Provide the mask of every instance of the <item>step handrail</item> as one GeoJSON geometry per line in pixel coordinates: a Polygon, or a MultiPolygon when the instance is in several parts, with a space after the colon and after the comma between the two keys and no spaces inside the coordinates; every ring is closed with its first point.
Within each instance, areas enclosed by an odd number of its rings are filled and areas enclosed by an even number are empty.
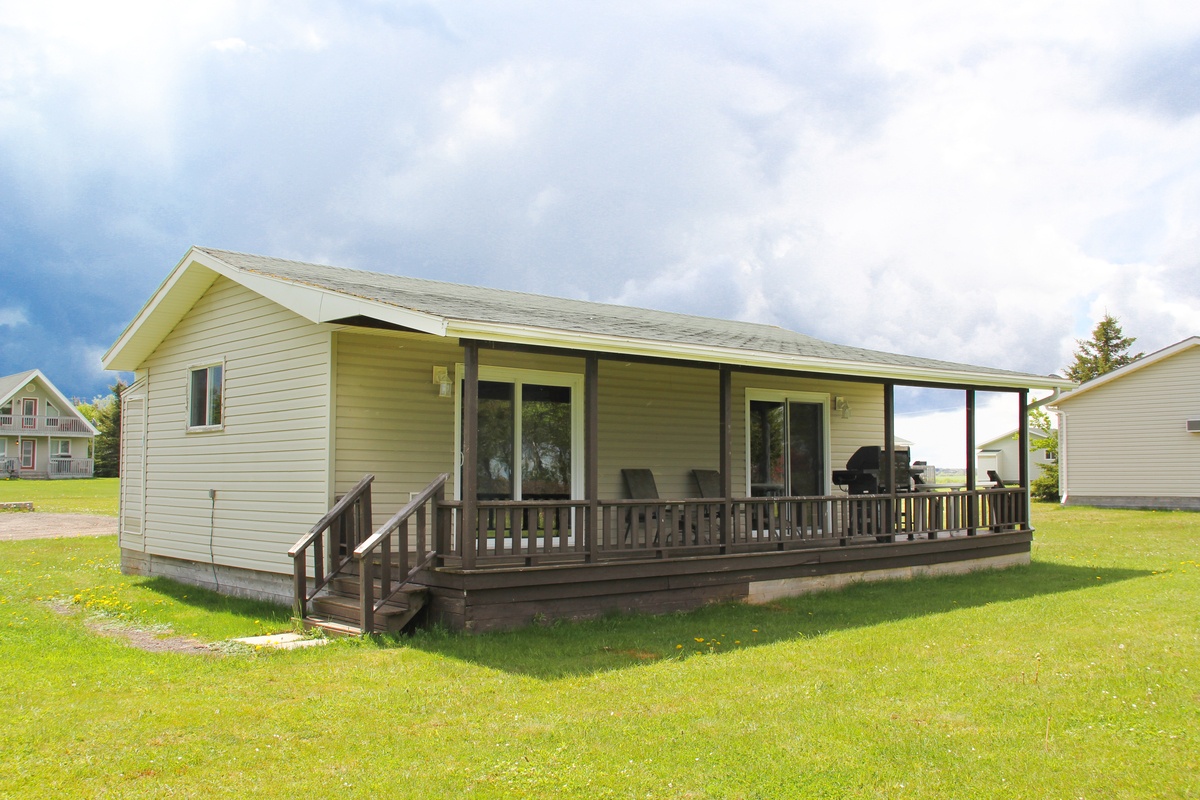
{"type": "Polygon", "coordinates": [[[448,519],[444,505],[445,485],[450,475],[443,472],[405,505],[372,535],[356,547],[352,555],[359,565],[360,609],[360,628],[364,634],[373,631],[375,614],[408,584],[420,572],[433,563],[448,540],[448,519]],[[409,568],[409,519],[416,517],[416,564],[409,568]],[[375,601],[371,561],[377,551],[379,556],[380,580],[380,599],[375,601]],[[393,582],[392,573],[393,534],[398,534],[395,551],[399,561],[398,573],[403,576],[393,582]],[[431,515],[433,519],[436,532],[427,524],[431,515]],[[432,516],[426,509],[432,503],[432,516]]]}
{"type": "Polygon", "coordinates": [[[314,596],[341,572],[353,559],[353,552],[349,553],[325,572],[325,539],[330,538],[330,553],[334,553],[334,544],[330,530],[337,523],[343,533],[348,532],[345,523],[348,517],[351,524],[348,531],[352,537],[348,545],[356,545],[371,527],[371,485],[375,476],[367,473],[349,492],[336,502],[332,508],[302,537],[287,552],[293,560],[294,596],[295,611],[302,620],[307,614],[308,604],[314,596]],[[313,585],[310,592],[307,577],[307,552],[311,547],[314,551],[314,568],[313,585]]]}

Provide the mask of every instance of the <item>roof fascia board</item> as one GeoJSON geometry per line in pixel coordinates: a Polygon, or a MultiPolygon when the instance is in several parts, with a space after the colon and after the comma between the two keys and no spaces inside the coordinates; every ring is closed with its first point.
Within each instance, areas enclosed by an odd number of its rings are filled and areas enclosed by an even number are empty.
{"type": "Polygon", "coordinates": [[[1080,385],[1075,389],[1057,398],[1048,408],[1057,409],[1060,405],[1094,389],[1120,379],[1127,375],[1154,364],[1172,357],[1195,346],[1200,346],[1200,336],[1193,336],[1159,350],[1132,363],[1080,385]]]}
{"type": "Polygon", "coordinates": [[[494,339],[513,343],[587,350],[613,354],[625,354],[693,361],[728,363],[734,365],[796,371],[812,371],[832,375],[861,376],[883,380],[914,381],[947,384],[975,384],[1006,389],[1039,388],[1051,389],[1071,383],[1063,379],[1008,376],[967,371],[959,372],[923,368],[868,364],[837,359],[818,359],[729,348],[666,342],[520,326],[453,320],[447,325],[447,335],[467,339],[494,339]]]}
{"type": "Polygon", "coordinates": [[[147,348],[142,331],[148,323],[161,317],[169,321],[171,329],[216,278],[218,272],[200,261],[200,254],[193,246],[177,264],[114,343],[102,357],[101,362],[105,369],[131,371],[137,368],[148,354],[161,342],[161,337],[147,348]],[[179,300],[177,287],[182,283],[187,287],[188,295],[195,295],[183,310],[170,309],[169,300],[179,300]],[[195,280],[194,263],[207,268],[212,276],[198,276],[201,280],[195,280]],[[185,277],[193,280],[185,281],[185,277]]]}
{"type": "Polygon", "coordinates": [[[227,278],[315,323],[319,323],[359,314],[444,337],[446,324],[441,318],[288,280],[240,269],[193,247],[176,266],[102,358],[104,368],[130,371],[136,369],[219,276],[227,278]],[[159,338],[147,340],[143,331],[151,320],[158,322],[159,338]]]}
{"type": "MultiPolygon", "coordinates": [[[[1013,430],[994,438],[977,446],[977,450],[982,450],[1007,441],[1017,440],[1019,431],[1020,430],[1014,429],[1013,430]]],[[[1029,434],[1030,438],[1046,438],[1048,433],[1032,427],[1029,427],[1029,434]]]]}

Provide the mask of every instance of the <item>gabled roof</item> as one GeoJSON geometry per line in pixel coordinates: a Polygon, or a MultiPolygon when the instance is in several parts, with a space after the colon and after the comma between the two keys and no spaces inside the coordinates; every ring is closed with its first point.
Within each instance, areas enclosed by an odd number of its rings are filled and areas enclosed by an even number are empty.
{"type": "MultiPolygon", "coordinates": [[[[1014,429],[976,446],[976,450],[987,450],[1008,440],[1016,439],[1019,432],[1019,429],[1014,429]]],[[[1029,437],[1031,441],[1037,438],[1046,438],[1049,433],[1039,428],[1030,427],[1029,432],[1029,437]]]]}
{"type": "Polygon", "coordinates": [[[80,420],[89,428],[93,435],[98,435],[96,428],[76,409],[74,405],[40,370],[35,369],[7,376],[0,377],[0,406],[17,397],[25,386],[34,381],[41,383],[45,390],[57,400],[61,411],[80,420]]]}
{"type": "Polygon", "coordinates": [[[1200,346],[1200,336],[1193,336],[1147,355],[1125,366],[1081,384],[1075,389],[1062,395],[1055,400],[1051,407],[1056,408],[1084,394],[1123,378],[1147,367],[1173,357],[1194,347],[1200,346]]]}
{"type": "Polygon", "coordinates": [[[233,280],[316,323],[360,323],[365,319],[438,336],[621,354],[900,380],[1016,388],[1053,388],[1071,384],[1064,379],[902,355],[834,344],[775,326],[725,320],[383,274],[196,247],[184,257],[103,358],[106,369],[134,370],[143,362],[219,275],[233,280]]]}

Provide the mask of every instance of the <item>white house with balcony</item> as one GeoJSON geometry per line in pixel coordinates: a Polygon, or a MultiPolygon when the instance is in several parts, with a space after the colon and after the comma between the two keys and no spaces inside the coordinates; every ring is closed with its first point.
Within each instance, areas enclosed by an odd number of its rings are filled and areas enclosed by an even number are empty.
{"type": "Polygon", "coordinates": [[[0,478],[15,477],[34,479],[93,477],[92,445],[97,431],[43,373],[36,369],[0,378],[0,478]]]}

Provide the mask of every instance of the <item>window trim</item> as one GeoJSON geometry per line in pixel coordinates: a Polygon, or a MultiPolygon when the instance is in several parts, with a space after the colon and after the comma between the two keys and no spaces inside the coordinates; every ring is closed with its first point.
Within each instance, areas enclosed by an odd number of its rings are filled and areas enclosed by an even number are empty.
{"type": "MultiPolygon", "coordinates": [[[[584,460],[582,451],[584,446],[584,374],[508,367],[494,367],[480,365],[479,381],[512,382],[515,388],[515,397],[519,397],[519,386],[527,383],[565,387],[571,389],[571,500],[582,500],[584,493],[584,460]]],[[[461,500],[461,477],[463,466],[462,415],[465,366],[458,362],[455,375],[454,474],[454,500],[461,500]]],[[[517,412],[514,416],[514,494],[521,494],[520,448],[522,415],[517,412]]]]}
{"type": "Polygon", "coordinates": [[[751,401],[782,402],[794,402],[820,405],[822,409],[822,446],[823,470],[821,496],[831,495],[832,479],[830,393],[776,389],[766,389],[747,387],[744,396],[744,458],[745,496],[751,496],[751,407],[751,401]]]}
{"type": "Polygon", "coordinates": [[[55,459],[68,459],[72,457],[71,448],[71,440],[66,438],[56,439],[50,438],[49,441],[50,458],[55,459]],[[65,444],[66,452],[59,452],[65,444]]]}
{"type": "MultiPolygon", "coordinates": [[[[188,366],[185,373],[185,430],[189,433],[206,433],[223,431],[226,417],[225,389],[226,385],[226,372],[225,359],[200,363],[188,366]],[[194,374],[202,370],[210,370],[217,367],[221,369],[220,401],[221,415],[220,421],[215,424],[192,425],[192,383],[194,374]]],[[[206,391],[206,403],[211,402],[211,393],[206,391]]],[[[208,384],[211,388],[211,379],[208,384]]]]}

